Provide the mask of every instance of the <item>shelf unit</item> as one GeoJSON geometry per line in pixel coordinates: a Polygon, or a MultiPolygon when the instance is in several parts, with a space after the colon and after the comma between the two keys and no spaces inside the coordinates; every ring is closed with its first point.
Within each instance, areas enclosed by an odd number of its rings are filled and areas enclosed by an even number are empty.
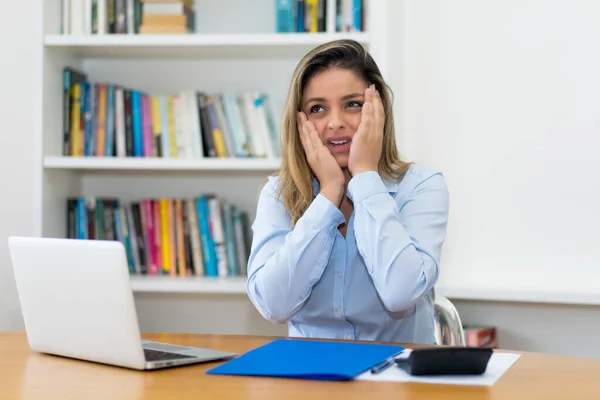
{"type": "Polygon", "coordinates": [[[149,157],[140,158],[126,157],[112,157],[108,158],[98,157],[77,157],[49,156],[44,158],[44,169],[51,169],[85,171],[147,171],[151,172],[158,171],[211,171],[216,172],[220,171],[241,172],[245,171],[268,172],[276,171],[281,163],[281,159],[239,158],[231,158],[213,159],[209,158],[195,159],[168,159],[149,157]]]}
{"type": "Polygon", "coordinates": [[[138,276],[131,277],[132,290],[137,293],[163,293],[196,294],[228,294],[245,295],[246,291],[246,281],[245,277],[221,277],[217,278],[197,277],[184,277],[186,278],[172,277],[138,276]]]}
{"type": "MultiPolygon", "coordinates": [[[[404,9],[408,3],[401,0],[365,0],[367,20],[365,33],[336,33],[330,29],[323,33],[274,33],[274,2],[270,0],[231,0],[217,1],[197,0],[198,33],[186,35],[118,35],[82,36],[60,35],[61,0],[41,0],[36,4],[44,9],[41,24],[45,28],[39,42],[38,102],[31,112],[36,122],[34,156],[34,236],[64,237],[66,232],[66,200],[67,196],[90,195],[118,196],[126,200],[140,197],[169,195],[194,196],[207,189],[234,201],[253,218],[258,189],[268,175],[278,170],[280,159],[164,159],[142,158],[79,158],[62,156],[62,68],[69,65],[84,70],[94,80],[106,80],[163,93],[192,87],[209,91],[234,90],[265,90],[281,108],[292,72],[298,61],[308,50],[321,43],[340,38],[352,38],[366,46],[395,92],[395,109],[398,139],[401,148],[406,148],[408,134],[402,131],[402,89],[405,85],[402,74],[402,46],[405,39],[401,30],[394,26],[405,22],[404,9]]],[[[594,293],[569,293],[559,296],[541,291],[513,290],[492,290],[438,285],[437,292],[453,299],[469,300],[600,304],[600,298],[594,293]]],[[[187,279],[164,277],[134,277],[131,284],[136,292],[153,293],[212,293],[245,294],[244,278],[205,279],[199,276],[187,279]]]]}
{"type": "Polygon", "coordinates": [[[366,45],[369,43],[369,35],[364,32],[351,32],[347,33],[292,33],[214,34],[164,35],[109,35],[89,36],[47,35],[44,42],[47,48],[64,49],[79,57],[139,58],[156,57],[158,53],[163,57],[174,57],[186,59],[202,57],[218,57],[237,58],[242,57],[255,58],[280,56],[293,57],[306,52],[317,45],[332,40],[343,38],[350,38],[366,45]]]}
{"type": "Polygon", "coordinates": [[[436,293],[454,300],[481,301],[515,302],[528,303],[562,304],[585,305],[600,305],[600,293],[592,291],[575,291],[577,290],[557,292],[550,290],[525,288],[521,289],[516,286],[510,289],[488,287],[458,286],[447,286],[443,285],[436,285],[436,293]]]}
{"type": "MultiPolygon", "coordinates": [[[[317,45],[340,38],[352,38],[367,47],[385,74],[388,68],[388,0],[377,0],[377,7],[371,7],[372,0],[365,0],[365,32],[333,32],[334,20],[330,17],[327,22],[327,33],[275,33],[275,3],[271,0],[230,0],[219,2],[196,0],[197,33],[182,35],[60,35],[61,0],[39,1],[39,5],[44,8],[43,17],[44,35],[40,42],[40,95],[36,110],[39,122],[36,131],[35,161],[36,165],[35,187],[37,202],[33,211],[36,236],[61,237],[66,235],[66,198],[73,196],[114,196],[126,201],[146,197],[191,197],[210,191],[235,204],[248,213],[250,223],[254,217],[258,190],[268,176],[279,169],[280,159],[240,158],[215,159],[211,158],[179,159],[119,157],[65,157],[62,153],[62,70],[67,65],[84,71],[91,81],[107,81],[156,93],[173,93],[187,88],[209,92],[226,91],[264,91],[271,99],[275,114],[279,120],[291,76],[297,63],[304,54],[317,45]]],[[[222,277],[217,279],[201,277],[131,276],[134,292],[153,293],[210,293],[245,294],[245,277],[222,277]]],[[[328,13],[335,9],[335,0],[329,0],[328,13]]]]}
{"type": "MultiPolygon", "coordinates": [[[[552,304],[566,304],[595,306],[600,305],[600,294],[596,292],[581,292],[577,291],[558,293],[551,291],[519,289],[508,290],[504,289],[461,287],[449,287],[439,284],[436,288],[436,294],[444,296],[453,300],[474,301],[535,303],[552,304]]],[[[133,292],[142,293],[202,294],[219,294],[246,295],[246,278],[239,277],[207,278],[203,277],[181,278],[136,276],[131,279],[133,292]]]]}

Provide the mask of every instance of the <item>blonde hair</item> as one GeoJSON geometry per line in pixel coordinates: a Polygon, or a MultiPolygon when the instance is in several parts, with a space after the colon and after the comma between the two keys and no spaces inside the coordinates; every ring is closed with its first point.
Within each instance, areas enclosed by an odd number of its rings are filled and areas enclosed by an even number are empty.
{"type": "Polygon", "coordinates": [[[295,69],[288,93],[282,119],[281,130],[282,154],[282,164],[277,174],[279,183],[279,193],[283,199],[284,206],[291,216],[292,227],[309,206],[315,197],[312,183],[314,175],[307,161],[305,153],[299,137],[297,122],[297,114],[301,109],[301,102],[303,91],[310,79],[319,72],[329,68],[338,68],[352,70],[368,84],[374,83],[381,96],[385,112],[382,152],[379,163],[379,173],[384,179],[400,181],[411,163],[402,162],[396,144],[392,105],[393,97],[391,90],[384,80],[378,67],[368,52],[356,41],[343,39],[329,42],[316,47],[304,56],[295,69]]]}

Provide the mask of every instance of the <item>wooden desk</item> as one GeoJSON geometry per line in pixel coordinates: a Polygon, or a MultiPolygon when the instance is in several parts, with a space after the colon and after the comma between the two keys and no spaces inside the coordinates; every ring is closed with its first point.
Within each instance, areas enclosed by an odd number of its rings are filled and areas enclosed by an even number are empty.
{"type": "MultiPolygon", "coordinates": [[[[42,399],[46,400],[89,399],[181,399],[203,400],[208,399],[289,399],[314,400],[320,398],[331,400],[371,399],[511,399],[562,399],[600,399],[600,360],[584,359],[532,353],[525,353],[493,387],[464,387],[460,386],[362,381],[342,382],[326,382],[290,379],[207,375],[203,372],[217,364],[213,363],[162,370],[142,372],[34,353],[29,349],[24,332],[0,332],[0,399],[42,399]]],[[[144,338],[172,343],[212,348],[242,353],[273,340],[267,337],[212,335],[144,334],[144,338]]]]}

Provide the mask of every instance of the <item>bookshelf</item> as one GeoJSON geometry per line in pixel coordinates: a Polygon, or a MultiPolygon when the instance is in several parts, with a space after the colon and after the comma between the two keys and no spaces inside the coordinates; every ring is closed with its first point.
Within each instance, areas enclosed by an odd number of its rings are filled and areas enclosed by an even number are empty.
{"type": "MultiPolygon", "coordinates": [[[[34,209],[35,233],[42,237],[67,237],[67,199],[74,197],[114,197],[126,203],[145,198],[171,197],[190,198],[206,193],[213,193],[225,201],[232,202],[253,221],[258,191],[268,175],[276,171],[281,163],[278,157],[177,158],[117,156],[73,156],[63,154],[63,68],[70,67],[84,72],[91,82],[109,82],[149,93],[167,94],[190,90],[200,90],[208,93],[233,92],[259,92],[267,94],[278,125],[289,82],[294,68],[303,55],[318,44],[341,38],[351,38],[366,46],[377,61],[385,75],[388,67],[391,44],[388,39],[388,0],[375,0],[377,7],[371,7],[372,0],[364,0],[364,30],[359,32],[336,32],[335,25],[336,0],[327,0],[327,25],[322,32],[276,33],[275,1],[269,0],[227,0],[219,2],[195,0],[196,32],[183,34],[61,34],[63,0],[46,0],[39,3],[44,9],[44,35],[40,42],[41,62],[40,96],[35,111],[39,120],[36,131],[35,161],[36,165],[35,188],[39,200],[34,209]]],[[[206,277],[202,276],[154,276],[132,275],[132,289],[138,293],[245,294],[245,276],[206,277]]]]}

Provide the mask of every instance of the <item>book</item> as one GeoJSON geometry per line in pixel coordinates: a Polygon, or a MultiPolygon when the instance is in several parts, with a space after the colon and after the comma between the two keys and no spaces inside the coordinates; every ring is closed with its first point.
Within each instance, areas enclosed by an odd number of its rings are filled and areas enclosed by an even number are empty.
{"type": "Polygon", "coordinates": [[[492,326],[476,325],[465,325],[463,329],[465,333],[466,342],[467,346],[476,347],[488,347],[494,349],[498,348],[498,344],[497,337],[496,327],[492,326]]]}

